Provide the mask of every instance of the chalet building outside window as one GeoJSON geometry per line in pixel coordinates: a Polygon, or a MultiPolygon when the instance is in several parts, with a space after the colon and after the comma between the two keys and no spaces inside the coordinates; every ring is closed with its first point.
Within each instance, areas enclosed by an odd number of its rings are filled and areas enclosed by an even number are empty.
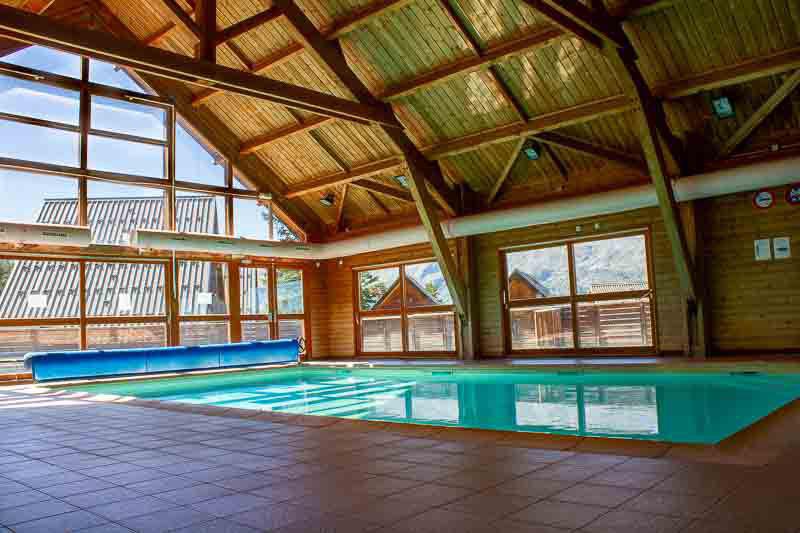
{"type": "Polygon", "coordinates": [[[578,352],[584,349],[593,353],[650,353],[654,351],[655,328],[653,306],[654,296],[648,230],[628,233],[517,248],[501,251],[501,265],[505,282],[500,295],[504,306],[505,343],[507,352],[537,354],[578,352]]]}
{"type": "Polygon", "coordinates": [[[438,264],[434,260],[354,271],[355,285],[357,292],[355,318],[357,335],[358,353],[365,355],[410,354],[414,355],[431,354],[456,354],[456,320],[451,298],[438,264]]]}

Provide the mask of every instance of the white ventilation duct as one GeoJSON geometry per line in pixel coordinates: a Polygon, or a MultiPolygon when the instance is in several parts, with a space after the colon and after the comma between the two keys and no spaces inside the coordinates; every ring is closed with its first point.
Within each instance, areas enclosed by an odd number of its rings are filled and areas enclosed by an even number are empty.
{"type": "Polygon", "coordinates": [[[24,245],[49,245],[79,247],[88,247],[91,242],[91,232],[89,227],[49,224],[0,222],[0,242],[24,245]]]}
{"type": "MultiPolygon", "coordinates": [[[[137,230],[131,244],[144,248],[199,252],[212,252],[282,258],[322,260],[348,256],[428,242],[428,236],[422,225],[321,244],[277,243],[273,242],[148,230],[137,230]]],[[[455,238],[625,212],[659,205],[653,185],[643,185],[578,197],[549,201],[528,206],[498,210],[446,220],[441,224],[446,237],[455,238]]],[[[722,170],[683,178],[673,182],[677,201],[688,201],[789,184],[800,180],[800,157],[722,170]]]]}

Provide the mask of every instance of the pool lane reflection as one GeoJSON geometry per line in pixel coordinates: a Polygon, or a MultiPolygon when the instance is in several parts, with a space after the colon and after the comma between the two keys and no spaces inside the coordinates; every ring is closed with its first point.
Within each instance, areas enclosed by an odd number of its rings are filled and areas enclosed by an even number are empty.
{"type": "Polygon", "coordinates": [[[741,376],[726,374],[668,374],[664,373],[608,374],[580,373],[548,374],[533,372],[397,372],[374,370],[304,370],[244,373],[240,375],[196,377],[84,386],[83,390],[191,403],[302,414],[489,429],[696,443],[716,443],[800,396],[800,376],[741,376]]]}

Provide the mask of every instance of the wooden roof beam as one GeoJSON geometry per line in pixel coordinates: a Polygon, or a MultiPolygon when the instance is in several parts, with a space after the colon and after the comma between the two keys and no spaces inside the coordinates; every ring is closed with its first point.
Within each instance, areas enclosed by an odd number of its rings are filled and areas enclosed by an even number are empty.
{"type": "Polygon", "coordinates": [[[17,40],[47,46],[113,63],[142,72],[202,86],[214,86],[223,90],[318,114],[364,123],[377,123],[389,130],[400,132],[400,126],[390,108],[370,102],[365,104],[344,99],[327,94],[204,61],[196,60],[158,48],[144,46],[140,43],[121,39],[109,39],[107,33],[94,30],[83,30],[56,22],[47,18],[0,5],[0,35],[17,40]]]}
{"type": "Polygon", "coordinates": [[[720,150],[718,155],[721,160],[731,154],[741,143],[745,141],[756,128],[800,85],[800,69],[786,78],[779,88],[728,138],[720,150]]]}
{"type": "Polygon", "coordinates": [[[216,49],[217,31],[216,18],[217,4],[216,0],[196,0],[196,8],[195,10],[196,22],[200,30],[200,40],[196,55],[200,59],[214,63],[216,62],[216,49]]]}
{"type": "Polygon", "coordinates": [[[336,222],[335,233],[341,232],[344,228],[344,211],[348,193],[349,189],[349,184],[345,183],[342,191],[341,198],[339,202],[337,217],[336,222]]]}
{"type": "Polygon", "coordinates": [[[375,3],[368,6],[364,9],[353,13],[334,23],[332,27],[324,32],[326,40],[335,40],[376,19],[393,11],[403,8],[416,0],[379,0],[375,3]]]}
{"type": "Polygon", "coordinates": [[[510,174],[516,162],[522,148],[526,141],[526,137],[520,137],[516,142],[512,151],[512,152],[502,170],[500,175],[493,185],[486,199],[486,205],[488,206],[492,204],[498,195],[510,174]]]}
{"type": "Polygon", "coordinates": [[[166,38],[168,34],[172,32],[177,26],[174,22],[169,22],[161,28],[144,39],[143,39],[142,43],[148,46],[155,46],[165,38],[166,38]]]}
{"type": "Polygon", "coordinates": [[[352,185],[358,187],[374,192],[379,193],[397,200],[407,202],[414,202],[412,195],[405,189],[399,187],[395,187],[381,183],[368,179],[361,179],[356,181],[351,182],[352,185]]]}
{"type": "Polygon", "coordinates": [[[438,160],[447,157],[471,151],[486,146],[524,137],[528,137],[539,133],[586,122],[638,108],[638,103],[625,95],[618,95],[589,102],[572,107],[537,116],[525,122],[519,122],[486,130],[447,141],[427,148],[422,151],[428,159],[438,160]]]}
{"type": "Polygon", "coordinates": [[[203,35],[201,28],[183,8],[178,4],[176,0],[162,0],[166,6],[175,16],[181,23],[185,27],[199,39],[202,39],[203,35]]]}
{"type": "Polygon", "coordinates": [[[564,148],[602,159],[621,164],[634,169],[646,172],[647,168],[643,159],[637,155],[613,148],[596,144],[585,140],[555,132],[542,132],[532,137],[543,143],[564,148]]]}
{"type": "MultiPolygon", "coordinates": [[[[559,4],[550,0],[523,0],[524,3],[538,12],[564,31],[573,34],[588,44],[593,46],[598,49],[602,49],[605,36],[597,35],[591,28],[587,28],[581,19],[576,17],[573,13],[559,8],[559,4]]],[[[578,6],[578,1],[573,3],[578,6]]]]}
{"type": "Polygon", "coordinates": [[[760,78],[800,69],[800,46],[747,60],[742,62],[678,80],[662,83],[653,88],[653,94],[658,97],[668,99],[676,99],[723,87],[744,83],[760,78]]]}
{"type": "MultiPolygon", "coordinates": [[[[352,71],[339,47],[328,41],[324,37],[293,0],[273,0],[273,5],[279,7],[301,38],[307,50],[315,55],[318,60],[330,70],[358,101],[374,107],[385,106],[390,114],[390,107],[373,96],[366,86],[352,71]]],[[[390,127],[384,124],[380,126],[384,132],[400,150],[406,160],[415,164],[418,170],[424,172],[433,189],[433,193],[440,204],[448,213],[455,214],[458,203],[456,195],[443,176],[439,167],[425,158],[403,129],[390,127]]]]}
{"type": "MultiPolygon", "coordinates": [[[[250,71],[254,74],[262,74],[270,70],[283,64],[303,51],[303,46],[296,43],[271,55],[252,65],[250,71]]],[[[207,89],[197,93],[192,101],[192,106],[197,106],[207,102],[225,92],[215,89],[207,89]]],[[[228,42],[229,46],[233,44],[228,42]]]]}
{"type": "Polygon", "coordinates": [[[290,199],[339,185],[349,183],[394,169],[398,168],[404,164],[404,159],[397,157],[393,157],[384,160],[368,163],[354,167],[349,170],[340,172],[324,177],[300,183],[298,186],[290,189],[285,193],[285,197],[290,199]]]}
{"type": "Polygon", "coordinates": [[[486,69],[511,57],[532,51],[547,46],[564,37],[564,32],[557,28],[548,28],[521,37],[511,41],[493,46],[483,51],[480,55],[468,57],[447,65],[435,70],[415,77],[407,81],[388,88],[379,97],[386,101],[393,101],[423,89],[443,83],[468,73],[486,69]]]}
{"type": "Polygon", "coordinates": [[[248,154],[253,153],[266,147],[273,143],[285,138],[312,131],[329,123],[334,119],[323,116],[311,118],[304,122],[284,128],[257,138],[242,144],[240,150],[240,154],[248,154]]]}
{"type": "MultiPolygon", "coordinates": [[[[620,24],[606,13],[604,9],[591,9],[581,2],[574,0],[568,2],[564,0],[523,0],[530,5],[539,4],[539,10],[543,5],[552,11],[547,12],[541,11],[545,16],[558,25],[557,19],[551,18],[554,11],[560,14],[601,40],[619,48],[630,48],[630,43],[620,24]]],[[[585,40],[585,36],[572,31],[578,36],[585,40]]]]}
{"type": "Polygon", "coordinates": [[[234,24],[217,32],[216,41],[216,45],[221,45],[254,29],[262,25],[275,20],[282,16],[282,12],[277,8],[273,6],[255,15],[234,24]]]}

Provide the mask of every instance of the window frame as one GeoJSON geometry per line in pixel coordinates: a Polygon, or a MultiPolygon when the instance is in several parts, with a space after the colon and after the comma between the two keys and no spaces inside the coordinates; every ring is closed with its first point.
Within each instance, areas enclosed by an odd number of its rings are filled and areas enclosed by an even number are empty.
{"type": "Polygon", "coordinates": [[[435,262],[436,258],[428,257],[406,261],[354,267],[352,271],[353,297],[353,321],[355,348],[356,356],[365,357],[429,357],[434,356],[457,357],[461,350],[461,326],[454,304],[419,307],[408,307],[407,303],[405,266],[435,262]],[[454,349],[450,351],[413,351],[408,348],[409,317],[429,313],[452,313],[454,322],[454,349]],[[373,310],[361,311],[360,298],[360,284],[359,277],[361,272],[379,269],[395,267],[399,269],[399,280],[401,291],[401,305],[399,309],[373,310]],[[393,352],[363,352],[363,341],[361,327],[363,316],[370,317],[389,317],[400,316],[401,322],[401,330],[402,350],[393,352]]]}
{"type": "Polygon", "coordinates": [[[635,355],[652,355],[659,352],[659,341],[656,311],[656,285],[653,265],[652,238],[651,227],[646,227],[595,235],[577,237],[531,244],[511,246],[498,249],[499,270],[499,292],[502,320],[502,330],[504,353],[514,356],[545,356],[574,354],[600,356],[635,355]],[[574,245],[582,243],[608,240],[632,236],[643,236],[648,287],[646,289],[592,294],[578,294],[574,254],[574,245]],[[582,347],[580,341],[580,317],[578,307],[580,303],[611,301],[626,299],[639,299],[649,297],[649,308],[651,344],[642,346],[602,347],[582,347]],[[567,296],[517,299],[511,301],[509,288],[507,254],[566,245],[567,250],[569,282],[569,292],[567,296]],[[572,320],[572,347],[560,348],[512,348],[511,313],[513,309],[535,306],[560,305],[570,305],[572,320]]]}

